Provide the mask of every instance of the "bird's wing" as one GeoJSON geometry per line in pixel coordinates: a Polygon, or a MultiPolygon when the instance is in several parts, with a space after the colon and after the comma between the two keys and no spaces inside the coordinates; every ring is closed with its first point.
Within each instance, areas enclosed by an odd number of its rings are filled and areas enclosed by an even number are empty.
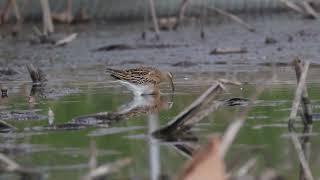
{"type": "Polygon", "coordinates": [[[119,70],[108,68],[107,67],[107,72],[109,72],[111,76],[115,78],[115,79],[127,81],[131,83],[138,84],[157,84],[160,82],[160,78],[159,77],[155,75],[157,70],[153,68],[149,67],[140,67],[142,68],[138,68],[126,70],[119,70]]]}
{"type": "Polygon", "coordinates": [[[136,68],[127,70],[125,71],[131,74],[139,75],[143,75],[142,76],[155,73],[157,70],[155,68],[149,67],[138,67],[140,68],[136,68]]]}

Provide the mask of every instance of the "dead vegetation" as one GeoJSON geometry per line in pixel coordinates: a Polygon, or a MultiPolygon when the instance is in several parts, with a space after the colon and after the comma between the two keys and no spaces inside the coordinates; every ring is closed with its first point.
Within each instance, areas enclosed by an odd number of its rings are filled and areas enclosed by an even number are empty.
{"type": "Polygon", "coordinates": [[[289,0],[280,0],[286,7],[302,15],[307,18],[314,19],[318,19],[319,17],[319,15],[317,11],[312,7],[313,3],[312,1],[308,1],[304,0],[297,2],[296,3],[289,0]]]}

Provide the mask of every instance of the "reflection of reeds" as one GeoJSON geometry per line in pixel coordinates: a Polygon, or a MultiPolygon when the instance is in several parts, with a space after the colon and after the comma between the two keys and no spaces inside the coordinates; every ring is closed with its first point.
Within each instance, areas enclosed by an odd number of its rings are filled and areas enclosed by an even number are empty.
{"type": "Polygon", "coordinates": [[[306,85],[306,79],[310,63],[306,62],[303,67],[301,61],[296,59],[293,63],[295,68],[297,77],[298,85],[296,90],[288,123],[289,126],[290,136],[297,153],[300,163],[300,179],[314,180],[306,157],[307,155],[307,144],[309,142],[309,138],[304,138],[303,142],[300,142],[296,133],[292,131],[294,126],[294,122],[297,118],[298,113],[300,104],[302,106],[303,114],[302,118],[305,123],[304,133],[310,133],[312,128],[311,129],[312,119],[310,101],[308,95],[306,85]]]}
{"type": "MultiPolygon", "coordinates": [[[[246,109],[239,112],[236,120],[227,128],[221,141],[219,144],[215,144],[214,151],[212,151],[212,147],[206,145],[199,148],[199,144],[194,143],[179,142],[173,146],[182,154],[188,157],[192,156],[192,159],[187,164],[179,179],[209,179],[206,177],[216,177],[216,179],[221,180],[226,178],[223,168],[218,170],[208,170],[208,167],[219,166],[219,167],[224,166],[224,160],[227,152],[245,121],[250,108],[251,108],[254,101],[258,98],[270,81],[266,81],[261,85],[257,85],[256,91],[252,96],[246,109]]],[[[169,140],[177,140],[179,136],[183,137],[194,124],[198,122],[218,108],[222,104],[217,102],[217,95],[225,88],[219,83],[212,86],[190,105],[186,108],[164,127],[152,133],[158,138],[169,140]]],[[[256,162],[256,160],[251,160],[240,169],[237,174],[239,178],[243,177],[256,162]]],[[[219,138],[213,138],[211,144],[216,140],[219,138]]]]}

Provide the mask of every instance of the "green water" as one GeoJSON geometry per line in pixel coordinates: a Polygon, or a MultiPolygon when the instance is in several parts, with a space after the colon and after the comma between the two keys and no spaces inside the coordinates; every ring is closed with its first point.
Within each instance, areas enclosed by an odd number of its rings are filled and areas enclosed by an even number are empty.
{"type": "MultiPolygon", "coordinates": [[[[188,158],[182,155],[180,151],[174,148],[173,143],[160,142],[147,134],[164,125],[194,100],[205,90],[208,86],[192,87],[186,87],[178,84],[177,91],[172,101],[170,94],[166,93],[161,95],[161,108],[151,110],[147,113],[134,114],[129,118],[111,124],[109,128],[90,127],[85,129],[65,131],[61,130],[43,131],[30,130],[30,128],[44,126],[48,124],[47,120],[31,121],[7,121],[19,128],[19,132],[1,135],[0,139],[2,146],[9,145],[22,149],[14,151],[12,147],[7,150],[1,149],[12,158],[22,165],[35,168],[45,172],[47,179],[78,179],[84,176],[88,171],[89,152],[90,142],[94,141],[98,150],[98,165],[110,163],[122,158],[129,157],[133,160],[130,165],[111,175],[109,179],[131,179],[135,177],[139,179],[155,179],[160,173],[174,177],[181,168],[188,158]],[[27,147],[20,147],[23,145],[31,145],[27,147]],[[172,107],[168,105],[173,101],[172,107]]],[[[288,133],[286,124],[295,90],[295,85],[272,85],[264,91],[250,112],[245,124],[239,133],[226,159],[226,166],[236,170],[251,158],[257,158],[257,163],[252,174],[258,174],[267,168],[272,168],[288,179],[297,179],[299,174],[299,165],[297,155],[289,138],[284,135],[288,133]],[[267,128],[263,125],[276,125],[267,128]]],[[[10,98],[7,102],[0,104],[7,106],[11,109],[40,109],[39,113],[46,115],[50,106],[55,115],[55,124],[65,123],[78,116],[95,113],[117,111],[122,106],[132,101],[132,95],[121,87],[107,87],[103,85],[88,84],[76,85],[82,92],[70,95],[54,100],[37,99],[37,103],[31,108],[21,91],[10,94],[10,98]]],[[[206,142],[208,136],[214,134],[222,134],[229,124],[236,118],[237,112],[247,107],[221,107],[195,126],[192,131],[199,141],[193,143],[200,144],[206,142]]],[[[311,137],[311,158],[310,165],[314,176],[319,178],[320,174],[317,170],[320,164],[317,154],[319,150],[320,137],[316,134],[311,137]]],[[[251,85],[245,85],[242,90],[238,87],[234,87],[227,93],[221,94],[220,99],[236,97],[248,98],[254,93],[255,87],[251,85]]],[[[311,84],[307,87],[314,106],[313,112],[319,112],[320,96],[319,92],[320,84],[311,84]]],[[[313,133],[320,132],[316,121],[313,127],[313,133]]],[[[168,88],[163,92],[169,92],[168,88]]],[[[8,177],[5,173],[2,177],[8,177]]]]}

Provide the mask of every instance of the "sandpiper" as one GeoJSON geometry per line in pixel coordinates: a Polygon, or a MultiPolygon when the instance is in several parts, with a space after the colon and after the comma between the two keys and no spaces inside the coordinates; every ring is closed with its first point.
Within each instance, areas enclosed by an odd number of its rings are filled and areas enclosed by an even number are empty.
{"type": "Polygon", "coordinates": [[[150,67],[142,67],[138,68],[124,70],[120,70],[107,68],[107,72],[113,77],[118,80],[119,80],[120,83],[124,85],[129,89],[136,95],[142,95],[159,94],[160,90],[159,89],[159,84],[164,81],[169,81],[171,85],[171,86],[173,93],[175,89],[174,87],[172,74],[169,72],[163,72],[157,69],[150,67]]]}

